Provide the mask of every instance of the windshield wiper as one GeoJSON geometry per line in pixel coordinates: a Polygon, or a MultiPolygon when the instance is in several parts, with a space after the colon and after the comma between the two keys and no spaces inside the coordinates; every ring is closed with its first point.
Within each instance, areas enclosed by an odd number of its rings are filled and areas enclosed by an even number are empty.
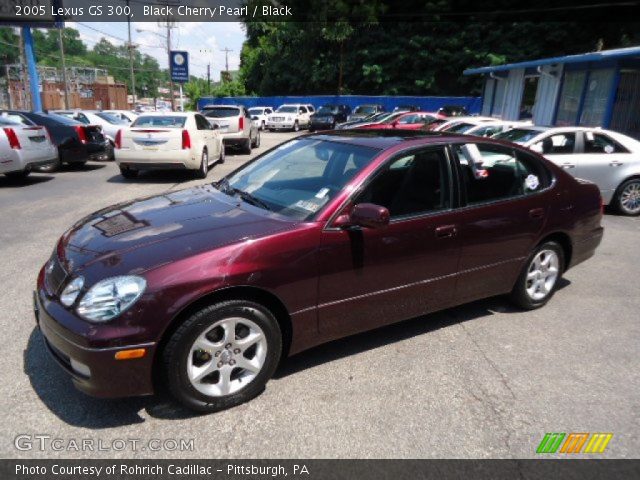
{"type": "Polygon", "coordinates": [[[248,192],[237,188],[231,187],[227,179],[223,177],[215,186],[221,191],[231,196],[237,195],[246,202],[270,211],[273,209],[270,206],[260,199],[248,192]]]}

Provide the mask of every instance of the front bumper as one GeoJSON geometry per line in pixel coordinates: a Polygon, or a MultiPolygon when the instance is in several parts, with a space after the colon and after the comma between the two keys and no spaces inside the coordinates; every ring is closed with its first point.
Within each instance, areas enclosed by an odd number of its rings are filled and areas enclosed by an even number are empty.
{"type": "Polygon", "coordinates": [[[295,122],[291,121],[292,122],[283,121],[281,122],[267,122],[266,124],[266,128],[272,130],[289,130],[294,128],[294,126],[295,122]]]}
{"type": "Polygon", "coordinates": [[[94,348],[79,344],[74,337],[76,335],[64,328],[48,310],[55,311],[60,314],[73,315],[61,306],[46,298],[40,289],[34,292],[34,311],[36,320],[44,339],[45,346],[53,358],[71,377],[74,384],[80,391],[96,397],[107,398],[147,395],[153,394],[152,367],[157,345],[152,343],[104,348],[94,348]],[[145,357],[129,360],[115,360],[116,352],[134,348],[146,348],[145,357]]]}

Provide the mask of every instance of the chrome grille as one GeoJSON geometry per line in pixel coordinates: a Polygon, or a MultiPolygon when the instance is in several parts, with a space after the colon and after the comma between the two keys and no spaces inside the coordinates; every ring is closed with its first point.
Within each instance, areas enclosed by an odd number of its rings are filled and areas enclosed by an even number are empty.
{"type": "Polygon", "coordinates": [[[45,280],[47,288],[51,294],[57,294],[67,277],[67,273],[59,260],[58,255],[54,252],[46,266],[45,273],[45,280]]]}
{"type": "Polygon", "coordinates": [[[271,120],[275,122],[280,122],[284,121],[285,118],[283,117],[272,117],[272,119],[271,120]]]}

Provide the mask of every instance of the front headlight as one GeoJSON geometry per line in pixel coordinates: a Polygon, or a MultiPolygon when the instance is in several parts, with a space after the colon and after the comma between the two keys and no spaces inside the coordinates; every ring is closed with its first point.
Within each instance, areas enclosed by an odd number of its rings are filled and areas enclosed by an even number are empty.
{"type": "Polygon", "coordinates": [[[77,308],[77,313],[84,318],[92,322],[106,322],[118,316],[135,303],[145,290],[146,286],[146,279],[136,276],[120,276],[105,279],[97,283],[92,287],[88,291],[81,300],[77,308]]]}
{"type": "Polygon", "coordinates": [[[68,307],[72,305],[76,300],[84,284],[84,278],[80,276],[75,278],[67,285],[63,291],[60,296],[60,300],[62,304],[68,307]]]}

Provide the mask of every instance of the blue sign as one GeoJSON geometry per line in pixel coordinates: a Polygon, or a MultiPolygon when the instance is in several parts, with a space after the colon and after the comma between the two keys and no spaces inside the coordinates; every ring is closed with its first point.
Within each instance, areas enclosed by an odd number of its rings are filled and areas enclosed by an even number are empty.
{"type": "Polygon", "coordinates": [[[188,51],[170,51],[170,72],[172,81],[182,83],[189,81],[188,51]]]}

